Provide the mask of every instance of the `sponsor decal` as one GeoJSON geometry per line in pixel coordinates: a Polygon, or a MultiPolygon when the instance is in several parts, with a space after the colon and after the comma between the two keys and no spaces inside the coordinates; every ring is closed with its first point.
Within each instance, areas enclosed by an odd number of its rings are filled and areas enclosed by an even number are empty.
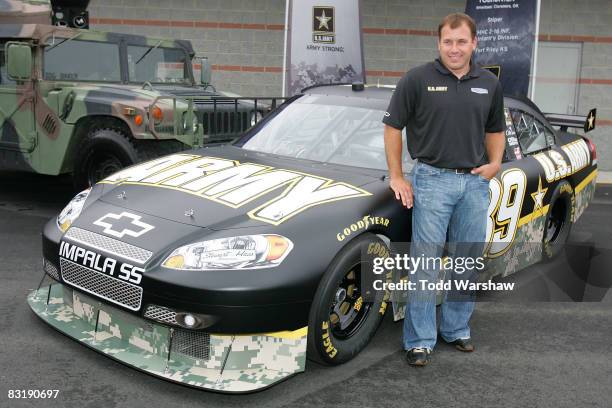
{"type": "Polygon", "coordinates": [[[484,88],[471,87],[471,92],[478,94],[488,94],[488,90],[484,88]]]}
{"type": "Polygon", "coordinates": [[[346,227],[340,232],[336,236],[338,241],[342,241],[347,238],[351,234],[360,230],[366,230],[372,225],[381,225],[385,227],[388,227],[390,221],[386,218],[366,215],[359,220],[353,223],[346,227]]]}
{"type": "Polygon", "coordinates": [[[93,222],[93,224],[104,228],[103,232],[118,238],[122,238],[126,235],[137,238],[148,232],[155,228],[155,227],[139,220],[142,217],[128,212],[123,212],[120,214],[109,213],[93,222]]]}
{"type": "Polygon", "coordinates": [[[280,224],[308,208],[335,201],[371,195],[371,193],[349,184],[309,174],[250,163],[246,163],[214,157],[203,157],[195,155],[175,154],[125,169],[100,182],[110,184],[130,184],[172,189],[197,196],[233,208],[239,208],[264,195],[277,191],[279,192],[275,197],[247,213],[250,218],[276,225],[280,224]]]}
{"type": "Polygon", "coordinates": [[[507,138],[507,141],[510,146],[518,146],[518,141],[517,137],[513,136],[507,138]]]}
{"type": "Polygon", "coordinates": [[[566,177],[579,171],[587,166],[590,162],[590,151],[586,142],[582,139],[574,142],[561,146],[562,151],[566,154],[569,159],[569,164],[565,159],[562,154],[555,150],[551,150],[539,153],[533,156],[540,164],[543,169],[547,181],[550,183],[566,177]]]}
{"type": "Polygon", "coordinates": [[[321,6],[313,6],[313,17],[312,21],[313,25],[313,42],[331,44],[335,43],[335,18],[334,7],[328,6],[323,7],[321,6]]]}
{"type": "Polygon", "coordinates": [[[80,265],[95,271],[126,281],[136,284],[140,283],[142,278],[143,268],[137,267],[128,263],[121,262],[113,258],[104,256],[95,252],[67,242],[61,241],[60,245],[59,256],[80,265]]]}
{"type": "Polygon", "coordinates": [[[447,90],[447,86],[427,86],[427,90],[430,92],[446,92],[447,90]]]}
{"type": "Polygon", "coordinates": [[[516,159],[522,159],[522,153],[520,147],[515,147],[514,150],[515,155],[516,159]]]}

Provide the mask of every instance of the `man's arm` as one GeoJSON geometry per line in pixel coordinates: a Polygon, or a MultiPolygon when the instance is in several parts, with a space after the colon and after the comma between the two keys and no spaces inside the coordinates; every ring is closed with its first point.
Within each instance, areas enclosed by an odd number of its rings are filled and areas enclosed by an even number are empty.
{"type": "Polygon", "coordinates": [[[505,127],[504,104],[502,87],[500,82],[497,82],[495,91],[485,127],[485,146],[487,151],[487,155],[489,159],[489,163],[472,170],[472,174],[478,174],[487,179],[491,180],[500,169],[505,147],[505,127]]]}
{"type": "Polygon", "coordinates": [[[503,131],[501,132],[489,133],[485,133],[485,146],[487,151],[487,155],[489,159],[489,163],[476,168],[472,170],[472,174],[478,174],[487,179],[491,179],[500,171],[505,145],[505,136],[503,131]]]}
{"type": "Polygon", "coordinates": [[[408,208],[412,208],[413,202],[413,193],[411,184],[404,179],[402,167],[402,138],[401,131],[389,125],[384,125],[384,139],[386,158],[390,174],[390,187],[395,193],[396,199],[401,200],[404,206],[408,208]]]}

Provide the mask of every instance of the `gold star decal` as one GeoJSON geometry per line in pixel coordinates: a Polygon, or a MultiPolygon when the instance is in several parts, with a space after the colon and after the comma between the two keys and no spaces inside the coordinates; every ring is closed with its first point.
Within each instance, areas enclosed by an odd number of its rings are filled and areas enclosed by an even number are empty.
{"type": "Polygon", "coordinates": [[[534,200],[534,212],[542,209],[543,205],[543,200],[548,188],[542,188],[542,183],[540,175],[539,177],[538,184],[538,188],[536,192],[532,193],[531,194],[532,199],[534,200]]]}
{"type": "Polygon", "coordinates": [[[588,130],[593,129],[594,125],[594,120],[595,118],[592,111],[588,113],[590,114],[589,115],[587,119],[588,123],[588,130]]]}
{"type": "Polygon", "coordinates": [[[324,27],[325,29],[329,30],[328,22],[330,21],[332,17],[326,17],[324,10],[323,9],[321,16],[316,16],[316,17],[319,21],[319,25],[318,29],[320,29],[324,27]]]}

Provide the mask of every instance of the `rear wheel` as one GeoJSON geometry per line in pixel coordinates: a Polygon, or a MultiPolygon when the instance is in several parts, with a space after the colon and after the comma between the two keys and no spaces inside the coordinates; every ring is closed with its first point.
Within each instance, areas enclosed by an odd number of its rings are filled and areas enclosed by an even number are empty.
{"type": "Polygon", "coordinates": [[[567,241],[571,230],[573,204],[574,206],[573,190],[567,181],[562,181],[557,187],[552,195],[544,227],[543,246],[543,259],[548,260],[553,258],[559,254],[567,241]]]}
{"type": "Polygon", "coordinates": [[[337,255],[328,268],[319,285],[310,310],[308,333],[308,358],[319,363],[334,365],[343,363],[353,358],[365,347],[375,333],[383,317],[386,306],[381,293],[374,302],[364,302],[363,297],[365,288],[361,287],[361,274],[365,272],[365,265],[361,260],[361,244],[379,243],[386,246],[382,240],[373,234],[367,233],[355,239],[337,255]]]}

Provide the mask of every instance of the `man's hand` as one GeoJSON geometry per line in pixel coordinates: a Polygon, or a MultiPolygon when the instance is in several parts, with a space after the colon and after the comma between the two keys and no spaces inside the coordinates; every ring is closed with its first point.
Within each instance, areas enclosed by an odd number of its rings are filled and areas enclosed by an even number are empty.
{"type": "Polygon", "coordinates": [[[471,174],[477,174],[489,180],[493,178],[501,168],[501,164],[505,147],[505,138],[503,130],[502,132],[489,133],[485,133],[485,144],[487,152],[487,156],[489,157],[489,163],[476,168],[472,169],[471,174]]]}
{"type": "Polygon", "coordinates": [[[394,191],[396,199],[399,200],[401,199],[403,205],[407,208],[412,208],[413,204],[413,191],[411,183],[407,181],[402,177],[390,178],[390,188],[394,191]]]}
{"type": "Polygon", "coordinates": [[[484,178],[490,180],[498,173],[501,167],[500,163],[489,163],[484,165],[483,165],[476,168],[472,169],[471,173],[479,175],[484,178]]]}

